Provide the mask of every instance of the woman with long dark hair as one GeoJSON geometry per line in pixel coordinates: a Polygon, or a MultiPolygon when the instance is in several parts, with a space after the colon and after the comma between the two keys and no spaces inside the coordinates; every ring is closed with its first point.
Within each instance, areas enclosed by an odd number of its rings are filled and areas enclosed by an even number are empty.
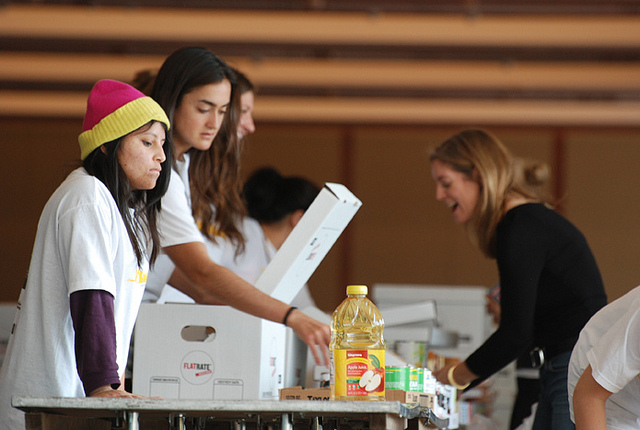
{"type": "Polygon", "coordinates": [[[17,316],[0,376],[0,427],[4,429],[24,429],[24,413],[11,407],[11,396],[24,395],[39,397],[137,397],[123,389],[124,373],[132,331],[144,290],[149,263],[154,261],[160,249],[157,220],[161,199],[168,187],[171,161],[171,144],[167,132],[170,123],[163,109],[153,100],[127,84],[110,80],[97,82],[89,95],[83,128],[79,141],[83,165],[71,173],[49,199],[40,218],[27,279],[20,296],[17,316]]]}
{"type": "Polygon", "coordinates": [[[221,235],[236,245],[239,253],[243,250],[244,238],[240,227],[245,210],[240,190],[239,167],[240,144],[237,133],[239,95],[237,90],[235,73],[225,62],[207,49],[195,47],[181,48],[169,56],[162,65],[155,80],[151,95],[166,111],[171,121],[174,146],[174,170],[168,191],[162,202],[162,211],[159,221],[163,252],[149,277],[147,289],[149,300],[157,300],[168,283],[201,304],[226,304],[255,316],[288,325],[310,347],[317,362],[321,362],[320,353],[328,364],[329,327],[260,291],[232,272],[211,260],[202,236],[214,241],[221,235]]]}

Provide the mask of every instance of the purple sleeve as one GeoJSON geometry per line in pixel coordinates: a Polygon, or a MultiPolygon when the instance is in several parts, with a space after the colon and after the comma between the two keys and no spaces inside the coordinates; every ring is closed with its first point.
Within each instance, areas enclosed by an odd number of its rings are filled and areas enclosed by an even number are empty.
{"type": "Polygon", "coordinates": [[[105,385],[110,385],[114,388],[118,388],[120,384],[116,355],[116,338],[114,312],[114,297],[106,291],[100,290],[81,290],[70,294],[70,307],[75,333],[75,350],[77,370],[87,396],[94,390],[105,385]]]}

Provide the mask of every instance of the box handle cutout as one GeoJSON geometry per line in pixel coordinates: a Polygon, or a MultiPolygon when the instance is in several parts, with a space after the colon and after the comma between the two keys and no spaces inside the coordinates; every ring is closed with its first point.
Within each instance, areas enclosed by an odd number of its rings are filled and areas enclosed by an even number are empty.
{"type": "Polygon", "coordinates": [[[189,325],[182,328],[181,332],[181,336],[183,340],[190,342],[210,342],[214,340],[216,336],[216,332],[214,328],[210,326],[205,326],[189,325]]]}

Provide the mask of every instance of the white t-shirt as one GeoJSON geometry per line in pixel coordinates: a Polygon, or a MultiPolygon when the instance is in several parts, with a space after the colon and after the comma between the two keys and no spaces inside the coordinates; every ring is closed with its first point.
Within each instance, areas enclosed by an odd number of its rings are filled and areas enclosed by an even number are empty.
{"type": "MultiPolygon", "coordinates": [[[[186,153],[183,161],[177,161],[177,167],[173,169],[168,189],[161,203],[161,209],[157,223],[162,247],[195,242],[203,242],[203,236],[199,230],[192,214],[191,200],[189,184],[189,154],[186,153]]],[[[150,271],[144,298],[144,302],[157,302],[175,267],[169,256],[161,252],[150,271]]]]}
{"type": "Polygon", "coordinates": [[[114,296],[114,314],[116,327],[117,359],[120,376],[125,369],[131,335],[141,300],[147,275],[147,265],[138,269],[137,261],[123,221],[113,198],[103,183],[80,168],[71,173],[53,194],[45,206],[39,222],[26,285],[21,293],[14,328],[0,374],[0,429],[24,429],[24,417],[22,412],[11,407],[11,396],[62,397],[84,397],[85,393],[76,368],[74,331],[70,312],[69,297],[72,292],[83,290],[105,290],[114,296]]]}
{"type": "MultiPolygon", "coordinates": [[[[202,235],[210,259],[216,263],[229,269],[246,281],[253,285],[269,262],[270,258],[264,245],[264,235],[258,222],[251,218],[245,217],[240,228],[245,240],[245,251],[236,257],[236,249],[232,242],[221,237],[213,241],[202,235]]],[[[193,299],[167,284],[163,289],[157,301],[159,303],[194,303],[193,299]]]]}
{"type": "Polygon", "coordinates": [[[640,286],[606,306],[594,315],[582,330],[578,341],[573,350],[569,367],[568,386],[571,416],[573,421],[573,392],[580,376],[587,366],[591,365],[593,377],[605,389],[613,393],[606,402],[607,429],[640,429],[640,286]]]}
{"type": "Polygon", "coordinates": [[[241,228],[241,232],[245,240],[245,245],[244,252],[236,257],[236,249],[230,241],[226,240],[219,240],[215,242],[205,241],[210,256],[215,254],[217,247],[220,251],[219,264],[228,268],[250,284],[255,285],[255,283],[271,260],[272,256],[266,248],[264,234],[261,226],[255,219],[248,217],[244,217],[241,228]]]}
{"type": "MultiPolygon", "coordinates": [[[[244,277],[249,282],[254,284],[270,262],[275,257],[277,250],[268,238],[265,237],[264,232],[258,221],[249,217],[245,217],[243,225],[243,232],[246,242],[245,249],[245,253],[236,261],[235,266],[227,266],[244,277]]],[[[303,309],[316,305],[312,298],[307,284],[305,284],[291,302],[291,305],[303,309]]],[[[226,253],[226,259],[223,264],[231,264],[230,259],[231,255],[226,253]]]]}

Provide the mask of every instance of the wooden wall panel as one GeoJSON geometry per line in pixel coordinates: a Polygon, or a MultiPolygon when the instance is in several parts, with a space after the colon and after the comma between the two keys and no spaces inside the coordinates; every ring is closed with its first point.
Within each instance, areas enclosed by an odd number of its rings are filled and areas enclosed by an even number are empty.
{"type": "Polygon", "coordinates": [[[640,130],[621,132],[610,130],[571,133],[567,138],[567,176],[568,180],[567,215],[582,229],[591,245],[600,266],[608,295],[610,300],[615,299],[640,284],[640,194],[638,187],[640,176],[638,169],[640,165],[640,130]]]}
{"type": "Polygon", "coordinates": [[[0,118],[0,146],[4,152],[0,160],[0,182],[2,186],[0,204],[0,301],[16,300],[28,269],[30,256],[41,211],[52,193],[79,161],[80,153],[77,138],[82,126],[82,121],[11,119],[0,118]]]}

